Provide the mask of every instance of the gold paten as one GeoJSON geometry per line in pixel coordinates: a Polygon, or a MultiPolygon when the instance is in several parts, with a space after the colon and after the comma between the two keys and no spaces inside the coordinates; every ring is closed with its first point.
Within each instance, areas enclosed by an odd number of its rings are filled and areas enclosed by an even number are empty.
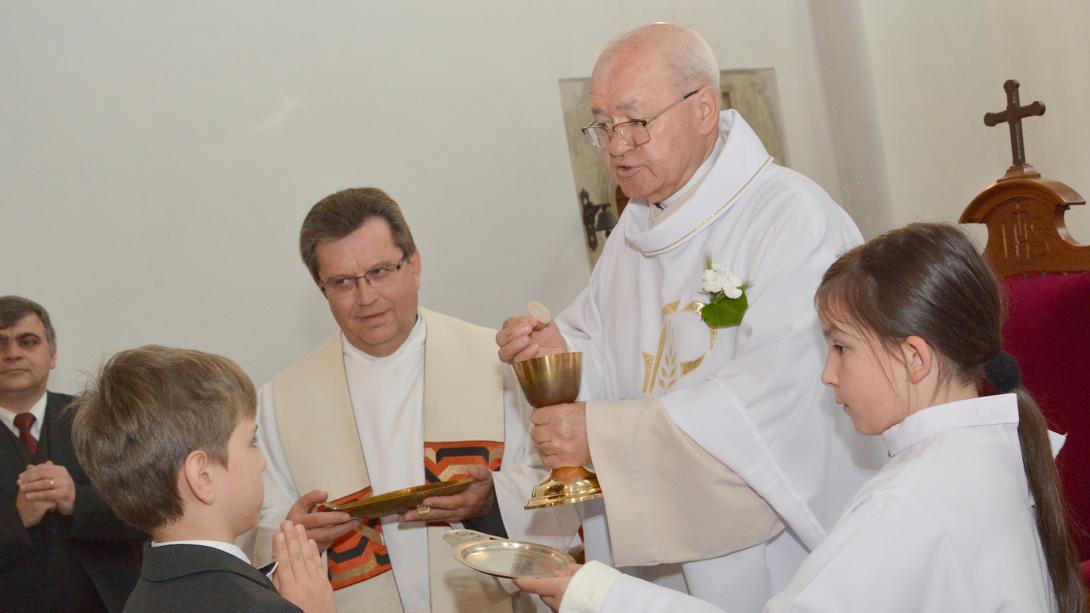
{"type": "Polygon", "coordinates": [[[457,561],[470,568],[489,575],[513,579],[523,577],[542,577],[553,576],[556,571],[576,562],[572,557],[556,549],[535,543],[512,541],[469,530],[453,530],[444,534],[443,539],[453,546],[452,555],[457,561]]]}
{"type": "MultiPolygon", "coordinates": [[[[525,395],[532,406],[539,407],[575,402],[578,397],[581,382],[582,354],[578,352],[571,352],[538,357],[514,363],[513,368],[525,395]]],[[[525,508],[532,509],[579,502],[601,497],[602,491],[595,474],[582,467],[565,467],[554,469],[547,478],[536,486],[525,508]]]]}
{"type": "Polygon", "coordinates": [[[473,481],[470,479],[459,480],[426,484],[394,491],[344,504],[324,503],[319,504],[319,510],[341,511],[362,519],[379,518],[389,515],[400,514],[418,508],[426,498],[433,496],[444,496],[453,495],[465,491],[473,481]]]}

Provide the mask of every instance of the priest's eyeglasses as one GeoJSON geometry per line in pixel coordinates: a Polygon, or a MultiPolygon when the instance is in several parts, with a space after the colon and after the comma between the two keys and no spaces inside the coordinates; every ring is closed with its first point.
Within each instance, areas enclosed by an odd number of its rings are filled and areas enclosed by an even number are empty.
{"type": "Polygon", "coordinates": [[[601,123],[593,122],[581,129],[582,132],[593,146],[600,149],[608,147],[610,140],[614,136],[626,145],[633,147],[640,146],[650,141],[650,136],[647,126],[673,108],[699,92],[701,87],[686,94],[680,99],[671,104],[651,118],[631,120],[610,126],[601,123]]]}
{"type": "Polygon", "coordinates": [[[397,264],[385,264],[376,266],[359,275],[345,275],[333,277],[320,283],[319,286],[324,294],[330,298],[341,298],[349,295],[357,291],[359,279],[364,279],[368,286],[375,288],[385,286],[396,277],[396,273],[408,262],[409,256],[405,255],[397,264]]]}

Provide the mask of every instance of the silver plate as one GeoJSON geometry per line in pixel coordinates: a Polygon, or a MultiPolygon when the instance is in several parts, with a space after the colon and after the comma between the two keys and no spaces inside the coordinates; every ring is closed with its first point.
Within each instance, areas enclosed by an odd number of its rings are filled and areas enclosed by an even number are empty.
{"type": "Polygon", "coordinates": [[[512,578],[542,576],[553,576],[554,572],[576,562],[572,557],[556,549],[538,544],[497,539],[477,542],[471,542],[456,546],[452,552],[455,559],[468,567],[483,573],[499,577],[512,578]]]}

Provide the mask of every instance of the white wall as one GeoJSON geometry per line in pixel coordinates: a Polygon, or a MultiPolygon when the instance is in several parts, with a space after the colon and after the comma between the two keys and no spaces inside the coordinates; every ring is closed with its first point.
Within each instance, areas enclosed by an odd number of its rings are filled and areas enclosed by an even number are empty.
{"type": "MultiPolygon", "coordinates": [[[[1048,114],[1025,121],[1027,159],[1043,172],[1090,195],[1090,37],[1090,5],[1082,0],[987,0],[894,2],[853,0],[532,2],[514,0],[298,3],[238,0],[229,3],[2,1],[0,7],[0,220],[0,294],[18,293],[41,301],[54,315],[62,345],[54,389],[73,390],[112,351],[149,342],[196,347],[233,356],[260,383],[336,329],[295,252],[298,225],[312,202],[344,186],[382,186],[402,203],[424,256],[423,304],[492,327],[536,298],[558,311],[575,296],[589,274],[564,134],[557,79],[588,76],[597,48],[624,30],[656,19],[692,25],[705,34],[724,68],[775,68],[792,166],[821,183],[856,219],[867,236],[916,219],[953,221],[977,192],[1003,173],[1010,160],[1006,128],[984,128],[982,115],[1003,108],[1002,81],[1013,76],[1023,83],[1023,103],[1044,99],[1048,114]]],[[[1090,210],[1069,213],[1074,236],[1090,243],[1090,210]]]]}
{"type": "Polygon", "coordinates": [[[893,217],[882,133],[880,129],[874,77],[864,29],[862,8],[857,0],[812,0],[811,5],[816,49],[828,112],[828,120],[832,136],[827,148],[836,161],[841,192],[840,202],[851,215],[865,236],[872,236],[891,227],[893,217]]]}
{"type": "Polygon", "coordinates": [[[53,389],[74,390],[105,354],[151,341],[221,352],[239,361],[260,384],[336,328],[296,254],[295,243],[301,218],[312,203],[340,187],[381,186],[401,202],[424,255],[423,304],[493,327],[534,298],[560,310],[586,282],[588,271],[560,110],[557,79],[588,75],[597,49],[612,36],[641,23],[661,19],[695,26],[707,36],[725,68],[775,67],[793,166],[841,195],[808,5],[802,2],[541,2],[502,0],[467,2],[274,2],[251,0],[214,3],[26,0],[0,2],[0,217],[3,221],[0,291],[33,297],[51,310],[60,335],[60,358],[53,389]]]}
{"type": "MultiPolygon", "coordinates": [[[[1048,177],[1065,182],[1086,197],[1090,195],[1090,38],[1086,34],[1090,18],[1090,4],[1082,0],[1047,0],[1029,3],[1016,0],[918,0],[914,2],[859,2],[864,33],[875,87],[882,147],[880,154],[887,168],[894,226],[917,220],[956,220],[971,198],[1003,174],[1011,162],[1008,126],[985,127],[983,114],[1005,109],[1004,80],[1012,78],[1020,81],[1022,105],[1038,100],[1046,102],[1046,115],[1023,120],[1027,161],[1048,177]]],[[[1073,237],[1090,244],[1090,210],[1079,206],[1067,214],[1073,237]]]]}

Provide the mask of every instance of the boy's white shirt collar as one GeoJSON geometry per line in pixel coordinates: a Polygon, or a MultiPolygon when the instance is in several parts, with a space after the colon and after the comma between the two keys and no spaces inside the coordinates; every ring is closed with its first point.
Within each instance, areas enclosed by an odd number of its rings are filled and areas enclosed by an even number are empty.
{"type": "Polygon", "coordinates": [[[160,542],[152,541],[151,547],[157,547],[175,545],[197,545],[211,547],[233,555],[247,564],[253,565],[242,549],[233,543],[208,540],[180,540],[176,541],[160,542]]]}

